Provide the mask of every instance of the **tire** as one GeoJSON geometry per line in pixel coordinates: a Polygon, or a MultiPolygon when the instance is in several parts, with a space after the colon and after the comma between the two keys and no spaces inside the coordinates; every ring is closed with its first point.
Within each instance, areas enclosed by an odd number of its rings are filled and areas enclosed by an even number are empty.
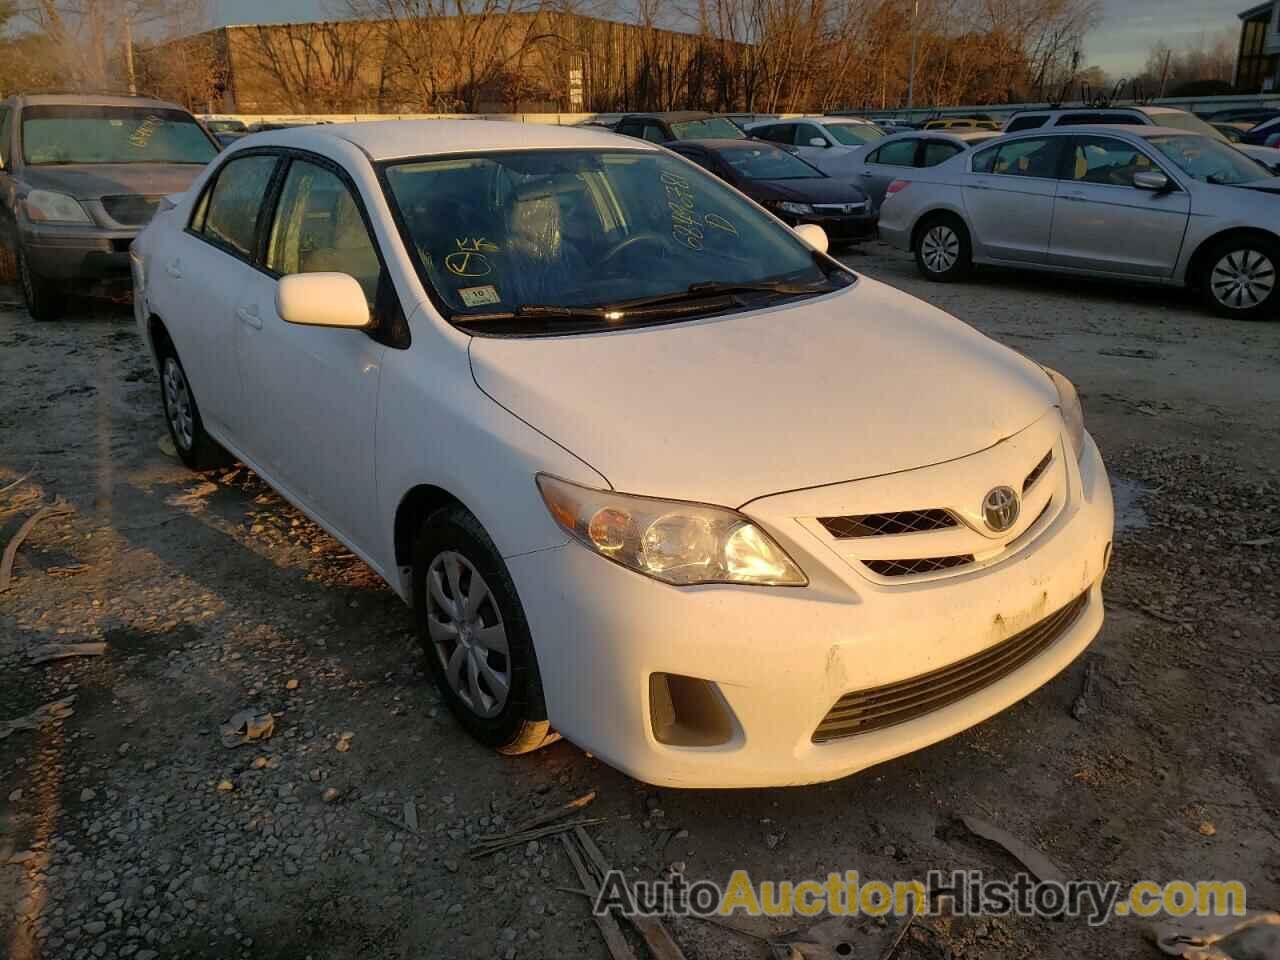
{"type": "Polygon", "coordinates": [[[183,367],[171,342],[162,338],[156,343],[160,369],[160,394],[167,427],[177,453],[185,465],[193,470],[202,472],[230,465],[234,458],[205,431],[197,403],[191,390],[183,367]]]}
{"type": "Polygon", "coordinates": [[[457,506],[436,511],[425,520],[415,543],[413,575],[414,613],[418,634],[432,677],[456,718],[475,739],[505,755],[526,754],[560,738],[550,728],[532,638],[516,590],[501,556],[477,520],[464,508],[457,506]],[[453,604],[459,596],[463,602],[463,611],[453,604]]]}
{"type": "Polygon", "coordinates": [[[918,228],[915,248],[916,260],[919,270],[927,279],[937,282],[958,282],[968,277],[972,269],[972,248],[968,230],[960,219],[950,214],[939,214],[928,217],[918,228]]]}
{"type": "Polygon", "coordinates": [[[65,295],[54,287],[50,281],[34,273],[31,268],[24,248],[19,243],[16,247],[17,273],[27,310],[34,320],[44,322],[60,319],[65,309],[65,295]]]}
{"type": "Polygon", "coordinates": [[[1211,246],[1200,262],[1199,275],[1194,279],[1207,305],[1221,316],[1244,320],[1260,320],[1273,319],[1280,315],[1280,243],[1262,236],[1245,236],[1225,239],[1211,246]]]}

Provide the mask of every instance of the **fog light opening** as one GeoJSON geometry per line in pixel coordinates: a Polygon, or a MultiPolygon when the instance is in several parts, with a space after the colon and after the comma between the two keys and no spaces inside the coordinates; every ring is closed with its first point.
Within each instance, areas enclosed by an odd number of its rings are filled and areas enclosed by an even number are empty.
{"type": "Polygon", "coordinates": [[[713,683],[702,679],[663,673],[655,673],[650,676],[650,709],[652,730],[658,743],[677,746],[707,747],[727,743],[733,735],[733,722],[728,708],[713,683]]]}

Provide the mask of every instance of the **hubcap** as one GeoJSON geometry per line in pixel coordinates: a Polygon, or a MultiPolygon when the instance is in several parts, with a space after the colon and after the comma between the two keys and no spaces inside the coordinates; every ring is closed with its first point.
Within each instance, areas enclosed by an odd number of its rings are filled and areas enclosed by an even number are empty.
{"type": "Polygon", "coordinates": [[[508,698],[511,682],[511,667],[507,635],[496,601],[482,576],[468,560],[457,552],[444,551],[434,558],[428,569],[426,607],[428,631],[435,652],[445,671],[449,686],[470,710],[480,717],[489,718],[501,712],[508,698]]]}
{"type": "Polygon", "coordinates": [[[930,271],[937,273],[944,273],[954,267],[959,258],[960,248],[959,236],[950,227],[939,225],[930,229],[923,239],[921,247],[922,258],[930,271]]]}
{"type": "Polygon", "coordinates": [[[189,389],[181,368],[176,359],[170,355],[165,361],[163,372],[163,392],[166,414],[177,441],[183,450],[190,450],[193,443],[193,421],[192,404],[189,389]]]}
{"type": "Polygon", "coordinates": [[[1252,249],[1240,249],[1227,254],[1214,267],[1210,280],[1211,287],[1215,300],[1232,309],[1247,309],[1255,307],[1262,303],[1271,295],[1276,283],[1276,272],[1274,264],[1266,254],[1252,249]]]}

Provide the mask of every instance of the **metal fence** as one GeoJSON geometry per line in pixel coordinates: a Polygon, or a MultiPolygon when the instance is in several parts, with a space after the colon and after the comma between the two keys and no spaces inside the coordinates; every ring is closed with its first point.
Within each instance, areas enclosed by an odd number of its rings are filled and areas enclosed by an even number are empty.
{"type": "MultiPolygon", "coordinates": [[[[560,125],[572,125],[591,120],[612,121],[624,115],[620,113],[535,113],[483,114],[404,113],[400,114],[207,114],[205,120],[233,119],[249,123],[268,122],[326,122],[341,123],[374,121],[392,119],[474,119],[560,125]]],[[[981,113],[1000,120],[1020,110],[1049,109],[1052,105],[1044,101],[1016,104],[982,104],[942,107],[921,107],[913,109],[843,109],[830,112],[834,114],[870,116],[918,121],[935,118],[958,117],[981,113]]],[[[1253,107],[1280,107],[1280,94],[1258,94],[1188,98],[1161,98],[1143,102],[1150,105],[1172,107],[1203,114],[1229,109],[1253,107]]],[[[793,114],[734,112],[733,117],[750,118],[768,118],[798,116],[793,114]]],[[[1138,102],[1131,100],[1115,100],[1112,106],[1132,106],[1138,102]]]]}

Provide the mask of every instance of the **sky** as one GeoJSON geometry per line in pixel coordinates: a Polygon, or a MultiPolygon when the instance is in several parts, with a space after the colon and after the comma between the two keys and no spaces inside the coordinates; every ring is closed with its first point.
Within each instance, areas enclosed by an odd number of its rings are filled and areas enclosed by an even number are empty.
{"type": "MultiPolygon", "coordinates": [[[[1213,35],[1226,28],[1238,34],[1239,24],[1236,13],[1256,4],[1257,0],[1103,0],[1104,18],[1100,26],[1086,38],[1083,65],[1099,65],[1116,79],[1136,73],[1144,66],[1149,45],[1162,39],[1175,48],[1203,34],[1213,35]]],[[[211,0],[214,23],[219,26],[235,23],[276,22],[322,18],[342,8],[341,0],[211,0]]]]}

